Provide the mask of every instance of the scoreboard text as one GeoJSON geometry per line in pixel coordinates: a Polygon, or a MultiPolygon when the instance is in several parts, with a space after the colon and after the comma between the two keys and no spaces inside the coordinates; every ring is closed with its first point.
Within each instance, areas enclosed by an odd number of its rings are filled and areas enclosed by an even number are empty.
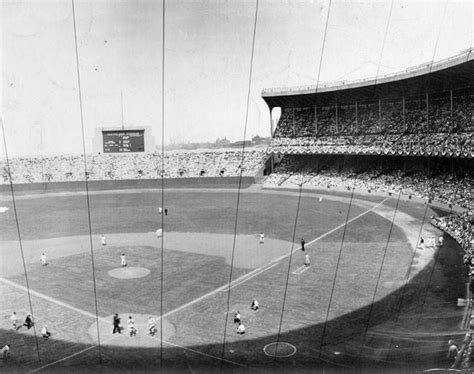
{"type": "Polygon", "coordinates": [[[122,130],[120,131],[103,131],[103,152],[106,153],[137,152],[144,152],[144,130],[122,130]]]}

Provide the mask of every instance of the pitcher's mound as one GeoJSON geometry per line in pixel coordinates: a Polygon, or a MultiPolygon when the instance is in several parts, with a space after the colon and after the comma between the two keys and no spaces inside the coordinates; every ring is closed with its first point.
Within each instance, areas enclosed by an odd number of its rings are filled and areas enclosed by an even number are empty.
{"type": "Polygon", "coordinates": [[[122,267],[114,269],[113,269],[108,272],[109,276],[120,279],[126,279],[141,278],[146,276],[151,272],[148,269],[140,267],[130,267],[126,266],[128,267],[122,267]]]}
{"type": "MultiPolygon", "coordinates": [[[[149,347],[158,347],[161,343],[160,339],[167,340],[175,334],[176,330],[174,325],[166,320],[160,321],[159,317],[153,316],[156,322],[156,331],[153,336],[148,333],[148,323],[149,315],[124,313],[120,313],[121,325],[121,334],[117,333],[113,334],[113,315],[99,319],[99,331],[101,344],[112,346],[149,347]],[[135,336],[130,336],[129,330],[127,324],[127,320],[130,315],[134,319],[137,332],[135,336]]],[[[88,328],[88,335],[95,341],[97,341],[97,324],[95,323],[88,328]]]]}

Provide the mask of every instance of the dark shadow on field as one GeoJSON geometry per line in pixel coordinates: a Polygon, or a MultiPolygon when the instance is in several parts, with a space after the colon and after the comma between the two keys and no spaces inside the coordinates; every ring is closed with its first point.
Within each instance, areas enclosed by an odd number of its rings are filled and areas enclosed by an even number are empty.
{"type": "MultiPolygon", "coordinates": [[[[99,349],[95,347],[41,371],[54,373],[71,372],[98,372],[102,373],[155,372],[159,370],[169,373],[203,373],[222,372],[247,373],[256,370],[281,373],[348,372],[360,372],[409,373],[435,367],[446,368],[452,363],[446,360],[447,339],[459,338],[462,309],[456,306],[456,298],[465,296],[465,272],[461,261],[462,251],[451,238],[447,238],[445,245],[438,252],[434,260],[412,279],[409,283],[373,304],[329,321],[326,326],[319,324],[281,334],[279,338],[275,335],[257,339],[247,340],[224,344],[218,341],[214,344],[186,347],[171,347],[165,343],[159,349],[101,346],[100,353],[103,361],[99,362],[99,349]],[[264,355],[263,346],[277,341],[290,343],[298,349],[293,357],[275,358],[264,355]],[[215,359],[223,357],[226,361],[215,359]]],[[[5,363],[0,360],[0,371],[23,372],[39,367],[34,337],[4,330],[0,332],[0,344],[10,343],[12,347],[12,361],[5,363]],[[28,347],[23,354],[15,345],[28,347]]],[[[39,353],[43,366],[89,347],[84,345],[55,340],[54,335],[48,340],[38,337],[39,353]]],[[[233,330],[226,334],[235,334],[233,330]]]]}

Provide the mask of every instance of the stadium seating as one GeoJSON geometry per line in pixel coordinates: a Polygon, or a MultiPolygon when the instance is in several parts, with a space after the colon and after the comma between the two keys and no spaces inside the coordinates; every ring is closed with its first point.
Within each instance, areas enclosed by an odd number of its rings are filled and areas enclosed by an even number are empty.
{"type": "Polygon", "coordinates": [[[402,134],[346,136],[334,136],[287,138],[275,138],[267,151],[269,153],[292,154],[324,154],[383,155],[428,156],[463,157],[465,158],[474,157],[474,149],[472,145],[471,133],[427,133],[423,134],[402,134]]]}
{"type": "Polygon", "coordinates": [[[378,101],[346,104],[338,104],[330,106],[316,107],[316,116],[314,106],[282,108],[282,113],[274,134],[274,138],[289,138],[384,134],[414,134],[439,133],[472,132],[474,125],[474,112],[472,94],[469,90],[458,90],[453,93],[451,112],[451,92],[432,93],[427,100],[426,96],[407,97],[406,99],[397,98],[378,101]]]}
{"type": "Polygon", "coordinates": [[[470,257],[472,256],[472,225],[471,220],[473,219],[472,215],[472,211],[468,211],[461,214],[457,213],[453,213],[442,217],[432,217],[432,224],[448,234],[456,240],[461,247],[465,250],[467,255],[470,257]]]}
{"type": "MultiPolygon", "coordinates": [[[[336,187],[351,188],[368,191],[377,191],[399,193],[416,197],[436,200],[445,203],[473,209],[472,190],[473,180],[467,171],[454,174],[449,171],[449,163],[442,168],[434,162],[432,167],[426,170],[422,168],[402,169],[395,159],[391,164],[386,163],[385,167],[381,167],[385,159],[373,157],[373,160],[366,161],[369,165],[357,168],[350,164],[344,165],[344,160],[338,155],[331,156],[293,155],[283,156],[282,161],[277,165],[273,173],[265,180],[265,184],[286,185],[299,185],[303,183],[308,186],[318,186],[323,189],[336,187]]],[[[340,147],[346,147],[342,142],[340,147]]],[[[418,163],[415,158],[413,164],[418,163]]]]}
{"type": "MultiPolygon", "coordinates": [[[[239,176],[243,161],[242,176],[254,176],[262,166],[265,155],[264,150],[246,150],[243,156],[241,151],[213,151],[165,152],[163,160],[161,154],[154,154],[138,153],[87,155],[86,160],[87,167],[86,176],[90,180],[154,179],[162,177],[173,178],[206,176],[208,177],[239,176]]],[[[54,157],[32,158],[13,158],[9,160],[11,179],[14,183],[32,183],[73,181],[84,180],[84,161],[83,156],[56,156],[54,157]]],[[[3,177],[0,183],[5,184],[10,183],[10,178],[7,164],[5,160],[0,162],[3,177]]]]}

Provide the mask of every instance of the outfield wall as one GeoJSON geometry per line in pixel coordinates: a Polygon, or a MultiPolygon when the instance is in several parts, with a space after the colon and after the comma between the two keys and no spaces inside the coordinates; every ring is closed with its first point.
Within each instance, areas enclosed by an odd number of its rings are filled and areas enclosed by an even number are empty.
{"type": "MultiPolygon", "coordinates": [[[[194,187],[199,188],[239,188],[240,177],[196,177],[194,178],[180,178],[150,179],[116,180],[100,180],[102,181],[92,180],[88,181],[88,186],[89,190],[106,190],[152,188],[161,189],[163,182],[164,188],[190,188],[194,187]]],[[[69,182],[56,182],[34,183],[23,183],[19,184],[13,183],[14,192],[26,192],[33,191],[40,192],[66,190],[66,191],[85,190],[85,181],[73,181],[69,182]]],[[[254,177],[242,177],[241,184],[242,189],[256,182],[254,177]]],[[[9,184],[4,185],[0,185],[0,193],[5,192],[10,192],[11,188],[9,184]]]]}
{"type": "MultiPolygon", "coordinates": [[[[227,188],[231,189],[239,187],[239,177],[196,177],[192,178],[165,178],[163,182],[165,188],[227,188]]],[[[88,187],[90,191],[131,189],[161,189],[162,183],[162,179],[134,179],[132,180],[101,180],[103,181],[92,180],[88,182],[88,187]]],[[[72,181],[70,182],[61,182],[29,183],[13,184],[14,193],[31,192],[76,191],[85,191],[86,187],[84,181],[72,181]]],[[[332,186],[326,189],[320,186],[316,186],[304,185],[304,192],[323,193],[328,193],[340,196],[350,197],[351,191],[344,187],[338,187],[332,186]]],[[[354,195],[367,198],[374,197],[389,196],[398,197],[398,194],[394,192],[370,191],[359,189],[354,189],[354,195]]],[[[450,206],[432,199],[429,205],[448,211],[463,212],[467,209],[457,206],[450,206]]],[[[299,186],[277,186],[263,183],[262,190],[298,191],[299,186]]],[[[260,183],[264,182],[263,177],[242,177],[240,188],[246,188],[256,183],[260,183]]],[[[415,203],[426,204],[427,199],[420,198],[403,194],[399,197],[403,200],[411,200],[415,203]]],[[[0,193],[10,193],[11,189],[10,184],[0,185],[0,193]]]]}

